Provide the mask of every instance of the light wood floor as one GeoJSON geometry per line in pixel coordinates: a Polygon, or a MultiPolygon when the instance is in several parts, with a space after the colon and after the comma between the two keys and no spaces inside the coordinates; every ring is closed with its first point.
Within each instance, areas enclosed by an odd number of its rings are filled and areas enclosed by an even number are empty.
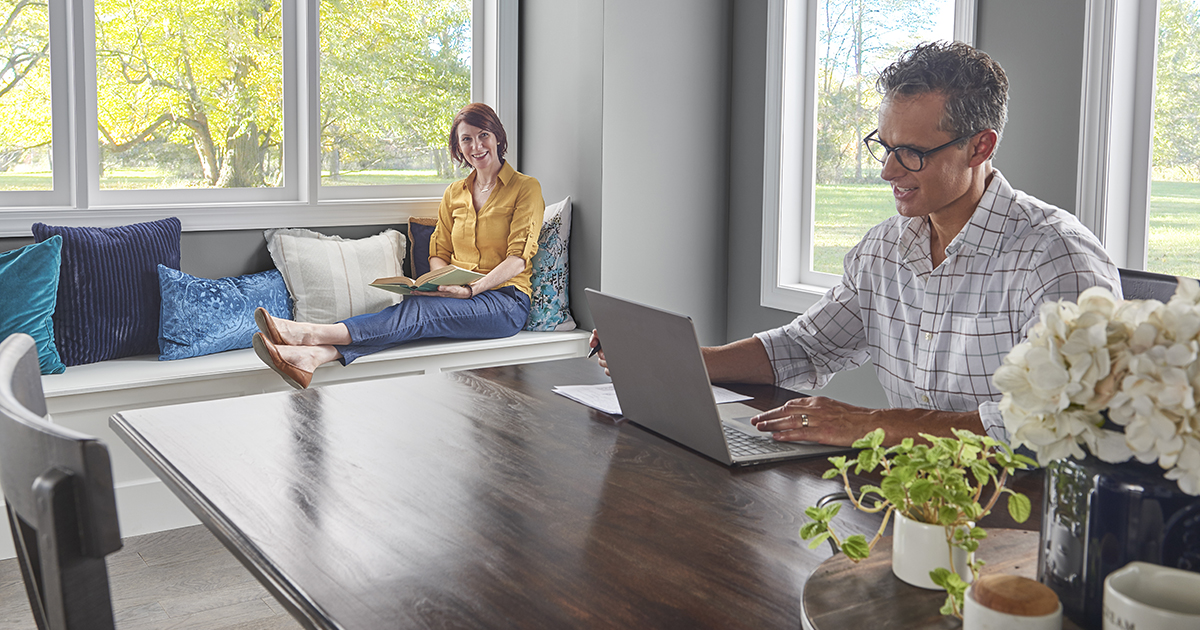
{"type": "MultiPolygon", "coordinates": [[[[297,630],[302,627],[202,525],[125,539],[123,549],[107,557],[116,624],[119,630],[218,630],[297,630]]],[[[36,630],[16,559],[0,560],[0,630],[36,630]]],[[[10,536],[6,522],[1,534],[10,536]]]]}

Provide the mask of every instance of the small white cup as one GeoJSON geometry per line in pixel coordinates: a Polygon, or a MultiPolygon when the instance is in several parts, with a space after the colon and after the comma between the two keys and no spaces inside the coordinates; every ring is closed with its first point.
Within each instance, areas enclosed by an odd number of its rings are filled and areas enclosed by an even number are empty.
{"type": "Polygon", "coordinates": [[[1200,573],[1142,562],[1132,562],[1108,576],[1104,583],[1103,614],[1103,630],[1195,630],[1200,627],[1200,573]]]}

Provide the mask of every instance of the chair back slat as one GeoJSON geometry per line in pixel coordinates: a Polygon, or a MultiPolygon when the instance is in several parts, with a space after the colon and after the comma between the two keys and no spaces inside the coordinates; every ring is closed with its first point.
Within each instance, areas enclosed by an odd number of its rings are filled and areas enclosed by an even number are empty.
{"type": "Polygon", "coordinates": [[[113,627],[110,595],[105,557],[121,547],[108,447],[95,438],[48,422],[35,343],[28,335],[14,334],[0,344],[0,479],[19,560],[38,627],[44,630],[108,629],[113,627]]]}
{"type": "Polygon", "coordinates": [[[1169,301],[1178,287],[1178,276],[1121,268],[1119,272],[1122,288],[1122,292],[1125,299],[1154,299],[1165,303],[1169,301]]]}

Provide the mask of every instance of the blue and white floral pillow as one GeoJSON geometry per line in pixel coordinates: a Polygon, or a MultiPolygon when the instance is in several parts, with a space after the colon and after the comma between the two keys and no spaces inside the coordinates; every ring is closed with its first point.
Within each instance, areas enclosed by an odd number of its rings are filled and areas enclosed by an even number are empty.
{"type": "Polygon", "coordinates": [[[569,309],[569,275],[568,252],[570,228],[571,200],[569,196],[560,202],[546,207],[538,245],[539,249],[532,260],[532,287],[531,310],[524,329],[532,331],[560,331],[571,330],[577,327],[569,309]]]}

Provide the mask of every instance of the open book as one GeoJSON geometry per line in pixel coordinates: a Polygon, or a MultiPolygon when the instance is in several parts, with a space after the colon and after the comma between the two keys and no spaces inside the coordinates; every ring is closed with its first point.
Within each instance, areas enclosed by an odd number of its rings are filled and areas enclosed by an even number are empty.
{"type": "Polygon", "coordinates": [[[446,266],[429,272],[414,280],[403,276],[376,279],[369,285],[403,295],[409,294],[415,291],[437,291],[438,287],[444,285],[463,285],[468,284],[484,276],[484,274],[464,269],[451,265],[446,266]]]}

